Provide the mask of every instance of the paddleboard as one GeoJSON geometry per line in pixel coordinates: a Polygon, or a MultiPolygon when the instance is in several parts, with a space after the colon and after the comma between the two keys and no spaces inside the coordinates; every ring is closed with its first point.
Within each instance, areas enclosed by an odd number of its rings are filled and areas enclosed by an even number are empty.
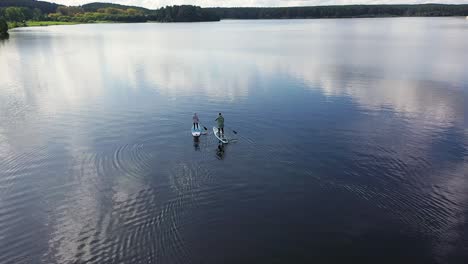
{"type": "Polygon", "coordinates": [[[218,133],[218,129],[217,127],[213,127],[213,132],[217,139],[221,141],[222,143],[226,144],[228,143],[228,139],[227,138],[226,139],[224,135],[220,135],[220,133],[218,133]]]}
{"type": "Polygon", "coordinates": [[[201,135],[202,131],[202,127],[200,125],[199,123],[198,128],[194,128],[193,124],[191,127],[191,132],[194,137],[197,137],[201,135]]]}

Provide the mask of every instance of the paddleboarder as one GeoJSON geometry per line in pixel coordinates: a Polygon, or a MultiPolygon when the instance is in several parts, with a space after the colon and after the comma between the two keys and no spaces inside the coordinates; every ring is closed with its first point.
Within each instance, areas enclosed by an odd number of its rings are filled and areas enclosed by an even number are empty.
{"type": "Polygon", "coordinates": [[[218,133],[222,133],[219,135],[224,135],[224,118],[220,112],[218,116],[215,120],[217,123],[218,133]]]}
{"type": "Polygon", "coordinates": [[[193,125],[194,129],[199,129],[199,118],[197,114],[198,113],[194,113],[193,118],[193,125]]]}

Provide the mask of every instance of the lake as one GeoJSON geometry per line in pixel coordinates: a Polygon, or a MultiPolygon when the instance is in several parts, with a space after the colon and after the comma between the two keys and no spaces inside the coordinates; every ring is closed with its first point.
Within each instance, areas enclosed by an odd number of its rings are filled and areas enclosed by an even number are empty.
{"type": "Polygon", "coordinates": [[[466,103],[468,84],[468,22],[463,18],[384,18],[380,19],[359,19],[224,21],[218,23],[142,24],[95,24],[12,29],[9,40],[0,41],[0,263],[348,263],[463,263],[468,256],[468,201],[466,103]],[[219,112],[223,113],[230,143],[222,147],[213,135],[212,128],[219,112]],[[195,140],[190,133],[193,112],[197,112],[208,133],[195,140]]]}

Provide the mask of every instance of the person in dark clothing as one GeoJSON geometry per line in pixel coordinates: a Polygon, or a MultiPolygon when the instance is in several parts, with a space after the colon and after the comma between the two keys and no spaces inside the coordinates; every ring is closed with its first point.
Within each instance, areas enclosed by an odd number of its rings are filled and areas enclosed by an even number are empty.
{"type": "Polygon", "coordinates": [[[220,112],[218,116],[215,120],[217,123],[218,133],[222,134],[223,136],[224,134],[224,118],[220,112]]]}

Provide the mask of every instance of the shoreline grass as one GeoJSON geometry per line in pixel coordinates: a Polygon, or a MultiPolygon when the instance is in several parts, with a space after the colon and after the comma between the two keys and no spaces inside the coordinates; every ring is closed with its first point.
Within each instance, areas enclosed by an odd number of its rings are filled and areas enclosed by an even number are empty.
{"type": "Polygon", "coordinates": [[[80,24],[77,22],[68,22],[50,21],[27,21],[26,24],[28,27],[37,26],[43,26],[60,25],[73,25],[80,24]]]}
{"type": "Polygon", "coordinates": [[[8,22],[8,28],[11,29],[23,27],[36,27],[43,26],[62,25],[72,25],[81,24],[78,22],[71,22],[53,21],[27,21],[23,23],[12,22],[8,22]]]}
{"type": "Polygon", "coordinates": [[[117,23],[113,21],[102,21],[82,22],[74,22],[54,21],[34,21],[30,20],[23,23],[24,22],[7,22],[9,30],[10,29],[25,27],[41,27],[45,26],[62,25],[68,25],[87,24],[96,24],[113,23],[117,23]]]}

